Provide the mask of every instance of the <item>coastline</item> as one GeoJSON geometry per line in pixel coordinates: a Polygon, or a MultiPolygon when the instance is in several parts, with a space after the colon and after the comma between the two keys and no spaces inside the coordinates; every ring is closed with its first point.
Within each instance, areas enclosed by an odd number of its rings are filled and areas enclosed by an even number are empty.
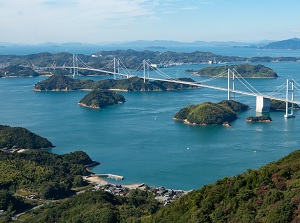
{"type": "MultiPolygon", "coordinates": [[[[103,186],[110,185],[111,183],[103,179],[104,178],[98,175],[92,175],[90,176],[84,177],[84,179],[91,183],[94,183],[98,185],[99,186],[103,186]]],[[[121,183],[122,187],[130,189],[135,189],[140,188],[140,185],[142,184],[122,184],[121,183]]]]}

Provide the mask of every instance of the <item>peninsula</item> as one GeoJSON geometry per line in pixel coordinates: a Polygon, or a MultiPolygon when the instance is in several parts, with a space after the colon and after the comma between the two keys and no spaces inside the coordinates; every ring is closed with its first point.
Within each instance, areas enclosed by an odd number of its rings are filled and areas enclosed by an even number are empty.
{"type": "MultiPolygon", "coordinates": [[[[217,76],[223,73],[224,74],[223,78],[227,78],[227,73],[228,69],[235,70],[241,77],[246,78],[276,78],[278,77],[277,73],[270,68],[260,64],[258,65],[242,64],[238,64],[240,65],[234,65],[226,66],[228,65],[222,66],[212,66],[206,67],[200,70],[186,70],[186,72],[192,72],[194,75],[199,76],[207,76],[212,77],[217,76]]],[[[236,78],[239,78],[238,74],[237,76],[236,74],[236,78]]]]}
{"type": "Polygon", "coordinates": [[[45,138],[42,137],[30,131],[25,128],[19,127],[12,127],[5,125],[0,125],[0,148],[5,151],[14,151],[20,149],[37,149],[50,148],[54,147],[52,143],[45,138]]]}
{"type": "MultiPolygon", "coordinates": [[[[286,107],[286,102],[282,101],[280,101],[272,99],[270,105],[270,111],[285,111],[286,107]]],[[[294,109],[298,110],[299,109],[300,109],[299,105],[298,104],[294,104],[294,109]]],[[[288,103],[288,106],[291,107],[291,103],[288,103]]]]}
{"type": "Polygon", "coordinates": [[[14,77],[35,77],[39,76],[39,73],[35,71],[31,67],[27,66],[17,65],[10,65],[2,69],[0,69],[0,76],[1,78],[14,77]]]}
{"type": "Polygon", "coordinates": [[[120,104],[125,102],[125,99],[123,95],[118,94],[118,93],[106,90],[94,90],[82,98],[78,104],[85,107],[93,108],[100,109],[98,108],[103,108],[107,106],[116,104],[120,104]]]}

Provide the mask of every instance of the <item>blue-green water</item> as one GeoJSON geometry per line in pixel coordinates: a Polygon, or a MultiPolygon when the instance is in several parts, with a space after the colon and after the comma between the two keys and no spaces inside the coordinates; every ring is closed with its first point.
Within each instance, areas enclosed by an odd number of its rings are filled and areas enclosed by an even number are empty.
{"type": "MultiPolygon", "coordinates": [[[[145,183],[149,185],[160,186],[177,189],[195,189],[224,177],[236,175],[250,168],[254,169],[280,158],[295,150],[300,148],[300,139],[298,135],[300,128],[300,112],[296,112],[296,118],[286,120],[280,112],[268,114],[274,119],[272,123],[249,124],[244,121],[248,116],[255,115],[255,97],[237,95],[236,100],[249,105],[254,108],[239,115],[239,119],[232,123],[232,128],[219,126],[201,127],[185,125],[172,119],[175,113],[180,109],[188,105],[201,103],[207,101],[218,102],[227,98],[227,93],[208,89],[199,89],[164,92],[150,92],[122,93],[126,99],[126,103],[97,110],[81,107],[76,104],[88,92],[33,92],[33,85],[47,77],[37,78],[12,78],[0,79],[0,94],[1,98],[0,115],[0,123],[12,126],[22,126],[48,139],[56,146],[52,151],[60,154],[78,150],[86,151],[93,159],[100,161],[101,165],[94,168],[96,173],[111,173],[125,176],[124,184],[131,183],[145,183]]],[[[253,79],[247,80],[261,92],[270,92],[277,86],[282,84],[288,78],[293,78],[300,84],[300,63],[267,63],[266,65],[278,72],[280,78],[274,79],[253,79]]],[[[184,70],[191,67],[198,68],[205,65],[176,66],[163,71],[178,77],[187,75],[184,70]]],[[[216,81],[211,84],[226,87],[226,79],[216,81]]],[[[191,77],[201,81],[203,78],[191,77]]]]}

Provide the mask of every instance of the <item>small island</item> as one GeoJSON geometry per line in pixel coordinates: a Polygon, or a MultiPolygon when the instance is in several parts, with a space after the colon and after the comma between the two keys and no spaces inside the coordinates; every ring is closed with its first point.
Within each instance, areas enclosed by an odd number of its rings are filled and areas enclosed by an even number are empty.
{"type": "Polygon", "coordinates": [[[174,119],[182,121],[186,124],[195,125],[200,125],[204,126],[209,125],[222,125],[229,126],[229,123],[237,119],[237,112],[244,111],[250,108],[248,106],[241,103],[230,100],[231,101],[223,101],[219,103],[215,103],[207,102],[197,105],[191,105],[186,107],[182,109],[177,113],[175,114],[174,119]]]}
{"type": "Polygon", "coordinates": [[[81,106],[98,109],[103,108],[107,106],[116,104],[120,104],[125,102],[125,100],[124,96],[112,91],[104,90],[94,90],[82,98],[78,104],[81,106]]]}
{"type": "Polygon", "coordinates": [[[4,125],[0,125],[0,148],[5,151],[9,152],[10,151],[16,151],[20,149],[39,149],[52,148],[54,147],[52,143],[45,138],[42,137],[30,131],[25,128],[19,127],[12,127],[4,125]]]}
{"type": "Polygon", "coordinates": [[[251,116],[247,118],[246,121],[247,122],[253,123],[256,122],[270,122],[273,120],[268,116],[251,116]]]}
{"type": "MultiPolygon", "coordinates": [[[[133,77],[126,79],[118,79],[120,80],[109,79],[97,81],[89,80],[81,80],[72,78],[67,76],[56,74],[43,81],[37,83],[34,87],[34,91],[70,91],[87,89],[90,90],[98,89],[107,90],[114,90],[131,92],[136,91],[160,91],[175,90],[192,88],[196,88],[198,87],[185,84],[175,83],[163,81],[145,81],[139,77],[133,77]]],[[[179,78],[178,80],[189,82],[195,82],[192,78],[179,78]]]]}
{"type": "Polygon", "coordinates": [[[270,68],[260,64],[256,65],[245,64],[242,64],[238,65],[233,65],[227,66],[229,65],[221,66],[214,66],[206,67],[200,70],[186,70],[186,72],[192,72],[194,75],[199,76],[207,76],[212,77],[217,76],[223,73],[224,73],[224,78],[227,78],[227,70],[229,69],[233,70],[234,69],[244,78],[276,78],[278,77],[277,73],[270,68]]]}

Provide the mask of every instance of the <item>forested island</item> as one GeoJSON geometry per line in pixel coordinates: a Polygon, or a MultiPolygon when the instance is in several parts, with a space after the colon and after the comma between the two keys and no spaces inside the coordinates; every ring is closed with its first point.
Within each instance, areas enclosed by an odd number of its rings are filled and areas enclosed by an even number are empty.
{"type": "Polygon", "coordinates": [[[97,108],[97,109],[106,107],[106,106],[123,103],[125,102],[125,99],[123,95],[118,94],[118,93],[106,90],[94,90],[92,91],[81,99],[78,104],[85,107],[93,108],[97,108]]]}
{"type": "MultiPolygon", "coordinates": [[[[145,81],[138,77],[134,77],[126,79],[118,79],[120,80],[109,79],[97,81],[87,80],[81,80],[62,75],[54,75],[41,82],[36,83],[33,90],[38,91],[67,91],[87,89],[92,90],[97,89],[108,90],[133,91],[161,91],[182,89],[191,88],[195,88],[195,86],[186,85],[186,84],[173,83],[162,81],[145,81]]],[[[189,82],[195,82],[192,78],[179,78],[178,80],[189,82]]]]}
{"type": "Polygon", "coordinates": [[[226,100],[219,103],[215,103],[207,102],[197,105],[191,105],[184,108],[175,114],[174,119],[182,121],[186,124],[197,125],[221,125],[225,123],[229,123],[237,119],[237,112],[245,111],[250,108],[248,106],[238,102],[231,100],[227,101],[226,100]]]}
{"type": "MultiPolygon", "coordinates": [[[[227,73],[228,69],[238,71],[235,75],[236,78],[239,78],[239,75],[244,78],[276,78],[278,77],[277,73],[270,68],[263,65],[238,64],[240,65],[234,65],[216,66],[212,66],[206,67],[200,70],[186,70],[186,72],[191,72],[195,75],[200,76],[207,76],[211,77],[212,76],[217,76],[223,73],[223,77],[227,78],[227,73]]],[[[232,76],[231,72],[229,76],[232,76]]]]}

